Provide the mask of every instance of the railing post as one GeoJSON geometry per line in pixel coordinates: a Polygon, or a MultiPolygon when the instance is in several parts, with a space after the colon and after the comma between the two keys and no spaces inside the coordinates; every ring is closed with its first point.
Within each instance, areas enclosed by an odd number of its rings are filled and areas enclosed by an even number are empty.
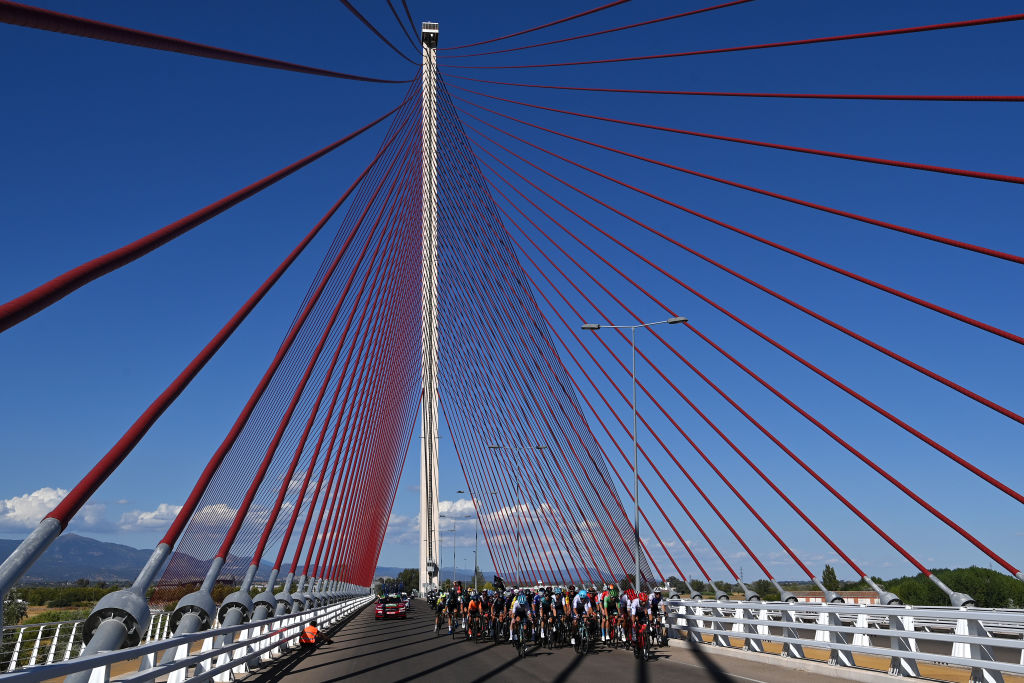
{"type": "MultiPolygon", "coordinates": [[[[870,646],[870,635],[866,633],[858,633],[853,634],[853,645],[860,646],[870,646]]],[[[863,629],[867,630],[869,628],[868,615],[862,612],[858,614],[855,623],[855,627],[858,629],[863,629]]]]}
{"type": "MultiPolygon", "coordinates": [[[[799,639],[800,637],[796,630],[791,626],[785,624],[794,624],[796,621],[793,613],[794,607],[791,603],[780,607],[780,614],[781,620],[784,624],[782,630],[785,637],[799,639]]],[[[805,656],[802,645],[798,643],[792,643],[788,642],[783,644],[782,652],[782,656],[798,659],[804,659],[805,656]]]]}
{"type": "Polygon", "coordinates": [[[27,666],[34,666],[36,663],[44,626],[40,625],[37,631],[37,635],[28,662],[27,666]]]}
{"type": "Polygon", "coordinates": [[[75,622],[72,626],[72,628],[65,651],[63,656],[62,661],[66,661],[71,658],[71,654],[74,643],[79,627],[83,622],[75,622]]]}
{"type": "Polygon", "coordinates": [[[108,683],[110,678],[110,666],[107,665],[97,667],[92,670],[88,679],[88,683],[108,683]]]}
{"type": "MultiPolygon", "coordinates": [[[[854,656],[851,651],[832,648],[829,655],[829,663],[835,666],[850,667],[856,666],[854,656]]],[[[838,644],[848,645],[848,642],[844,634],[839,631],[833,630],[828,632],[828,642],[838,644]]],[[[837,627],[843,626],[841,615],[837,612],[829,612],[827,615],[827,623],[832,626],[837,627]]]]}
{"type": "Polygon", "coordinates": [[[692,643],[703,643],[703,635],[693,629],[696,628],[704,628],[703,620],[696,618],[703,615],[703,608],[699,606],[690,606],[688,605],[684,607],[685,620],[687,631],[687,640],[692,643]]]}
{"type": "MultiPolygon", "coordinates": [[[[896,676],[921,677],[916,660],[897,656],[893,656],[890,662],[889,673],[896,676]]],[[[902,617],[894,613],[889,615],[889,629],[893,631],[914,631],[914,620],[912,616],[902,617]]],[[[890,649],[912,652],[917,652],[916,641],[910,638],[893,636],[890,640],[890,649]]]]}
{"type": "MultiPolygon", "coordinates": [[[[758,625],[744,623],[737,625],[741,626],[740,632],[744,634],[744,642],[743,649],[758,653],[764,653],[764,647],[761,639],[756,637],[758,634],[758,625]]],[[[755,611],[746,607],[738,610],[740,618],[746,620],[753,620],[757,617],[755,611]]]]}
{"type": "MultiPolygon", "coordinates": [[[[212,668],[211,661],[211,657],[200,660],[195,667],[194,675],[198,675],[207,672],[212,668]]],[[[211,652],[213,648],[213,637],[208,637],[203,640],[200,650],[200,654],[203,654],[211,652]]]]}
{"type": "MultiPolygon", "coordinates": [[[[162,663],[169,663],[169,661],[177,661],[183,659],[189,655],[189,644],[186,643],[172,647],[169,659],[166,655],[162,663]]],[[[187,672],[187,668],[183,667],[172,672],[169,676],[168,683],[180,683],[185,680],[187,672]]]]}
{"type": "Polygon", "coordinates": [[[18,635],[15,643],[8,668],[8,672],[14,671],[18,665],[18,660],[20,653],[21,646],[25,630],[25,627],[21,627],[18,631],[18,635]]]}
{"type": "MultiPolygon", "coordinates": [[[[723,623],[719,620],[724,617],[724,613],[720,607],[716,605],[710,609],[713,617],[712,622],[713,629],[717,631],[724,631],[725,629],[723,623]]],[[[731,647],[731,644],[727,636],[716,633],[713,637],[713,644],[724,647],[731,647]]]]}
{"type": "MultiPolygon", "coordinates": [[[[978,644],[957,642],[953,647],[953,656],[967,657],[974,659],[988,661],[995,661],[990,649],[986,646],[978,644]]],[[[991,637],[979,618],[966,617],[956,620],[955,634],[962,636],[991,637]]],[[[969,679],[970,683],[1003,683],[1004,679],[1001,672],[997,670],[978,667],[972,667],[969,679]]],[[[968,613],[972,612],[971,608],[962,606],[961,611],[968,613]]],[[[1024,651],[1022,651],[1022,659],[1024,659],[1024,651]]]]}
{"type": "Polygon", "coordinates": [[[62,625],[61,623],[58,623],[51,638],[50,646],[47,653],[46,664],[51,664],[53,661],[62,625]]]}

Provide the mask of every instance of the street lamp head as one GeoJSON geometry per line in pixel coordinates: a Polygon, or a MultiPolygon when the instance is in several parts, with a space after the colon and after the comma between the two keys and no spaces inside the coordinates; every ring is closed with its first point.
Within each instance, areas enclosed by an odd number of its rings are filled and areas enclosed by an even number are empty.
{"type": "Polygon", "coordinates": [[[534,447],[538,450],[544,450],[550,448],[545,444],[539,444],[534,447]]]}
{"type": "Polygon", "coordinates": [[[497,444],[488,444],[487,448],[491,449],[495,449],[495,450],[505,448],[501,445],[497,444]]]}
{"type": "Polygon", "coordinates": [[[598,330],[602,327],[600,324],[592,323],[586,323],[581,326],[583,330],[598,330]]]}
{"type": "Polygon", "coordinates": [[[668,324],[673,324],[684,323],[688,322],[688,318],[683,316],[678,316],[672,318],[668,320],[668,324]]]}

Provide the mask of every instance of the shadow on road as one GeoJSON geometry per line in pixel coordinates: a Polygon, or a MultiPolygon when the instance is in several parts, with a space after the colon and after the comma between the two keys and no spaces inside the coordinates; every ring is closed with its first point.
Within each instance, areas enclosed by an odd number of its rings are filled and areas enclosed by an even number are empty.
{"type": "Polygon", "coordinates": [[[573,672],[582,662],[586,656],[585,654],[576,654],[568,666],[563,669],[553,680],[556,683],[563,683],[568,680],[573,672]]]}
{"type": "Polygon", "coordinates": [[[694,654],[716,683],[735,683],[736,679],[721,669],[705,651],[703,646],[697,645],[692,645],[689,650],[694,654]]]}
{"type": "MultiPolygon", "coordinates": [[[[394,683],[408,683],[409,681],[418,680],[425,676],[435,674],[442,670],[457,664],[467,659],[483,652],[486,652],[497,646],[491,644],[484,647],[429,668],[419,671],[415,674],[401,679],[397,679],[394,683]]],[[[333,683],[380,667],[371,667],[339,678],[331,679],[325,683],[333,683]]],[[[385,666],[392,662],[388,662],[379,666],[385,666]]]]}

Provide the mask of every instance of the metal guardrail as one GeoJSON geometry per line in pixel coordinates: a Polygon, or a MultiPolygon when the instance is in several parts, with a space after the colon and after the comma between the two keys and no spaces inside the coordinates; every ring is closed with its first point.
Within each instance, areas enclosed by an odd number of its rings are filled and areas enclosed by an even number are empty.
{"type": "Polygon", "coordinates": [[[40,663],[0,675],[0,681],[15,683],[37,683],[83,671],[91,671],[90,683],[110,682],[110,666],[139,659],[139,671],[118,676],[115,680],[136,682],[153,681],[166,676],[168,683],[211,681],[226,682],[247,672],[251,666],[280,656],[296,647],[301,629],[311,619],[317,619],[324,631],[373,601],[373,596],[346,597],[335,604],[316,608],[293,614],[171,638],[158,638],[155,634],[162,634],[158,619],[154,617],[149,633],[151,641],[133,648],[68,659],[64,661],[40,663]],[[157,654],[165,650],[174,650],[173,660],[157,665],[157,654]],[[192,645],[201,642],[199,652],[192,652],[192,645]]]}
{"type": "MultiPolygon", "coordinates": [[[[55,622],[4,626],[0,643],[0,673],[9,673],[24,667],[66,661],[80,655],[85,645],[82,636],[84,619],[55,622]]],[[[144,643],[165,639],[169,636],[170,612],[154,612],[144,643]]]]}
{"type": "Polygon", "coordinates": [[[889,675],[920,677],[918,661],[971,669],[971,681],[1002,683],[1002,673],[1024,674],[1024,611],[969,608],[859,605],[699,600],[669,600],[666,611],[668,625],[677,635],[695,643],[731,648],[735,639],[742,640],[743,649],[771,656],[765,651],[764,642],[781,643],[783,656],[804,659],[804,647],[828,650],[830,665],[856,667],[858,655],[889,658],[889,675]],[[711,636],[710,644],[703,636],[711,636]]]}

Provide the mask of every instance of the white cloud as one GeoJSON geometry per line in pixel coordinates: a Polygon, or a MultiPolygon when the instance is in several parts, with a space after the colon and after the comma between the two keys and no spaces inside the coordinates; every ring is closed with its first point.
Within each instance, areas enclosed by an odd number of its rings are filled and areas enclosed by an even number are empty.
{"type": "Polygon", "coordinates": [[[44,516],[57,506],[68,493],[66,489],[46,487],[31,493],[7,499],[0,500],[0,529],[9,530],[30,530],[35,528],[44,516]]]}
{"type": "Polygon", "coordinates": [[[134,531],[158,528],[162,529],[168,527],[183,506],[160,503],[155,510],[149,511],[133,510],[122,514],[118,526],[124,531],[134,531]]]}
{"type": "MultiPolygon", "coordinates": [[[[0,499],[0,531],[22,531],[34,529],[46,514],[50,513],[70,491],[60,488],[44,487],[31,493],[6,499],[0,499]]],[[[86,504],[79,512],[72,522],[76,528],[95,530],[103,529],[108,526],[104,516],[106,506],[101,504],[86,504]]]]}
{"type": "Polygon", "coordinates": [[[222,503],[212,505],[206,505],[193,515],[192,520],[199,524],[212,527],[227,526],[231,524],[238,510],[222,503]]]}
{"type": "Polygon", "coordinates": [[[405,545],[412,544],[415,549],[419,547],[419,516],[395,515],[393,512],[389,519],[385,535],[384,543],[392,543],[405,545]]]}
{"type": "Polygon", "coordinates": [[[445,515],[452,515],[456,516],[465,515],[475,515],[475,507],[471,499],[460,499],[453,501],[439,501],[438,505],[439,513],[445,515]]]}

